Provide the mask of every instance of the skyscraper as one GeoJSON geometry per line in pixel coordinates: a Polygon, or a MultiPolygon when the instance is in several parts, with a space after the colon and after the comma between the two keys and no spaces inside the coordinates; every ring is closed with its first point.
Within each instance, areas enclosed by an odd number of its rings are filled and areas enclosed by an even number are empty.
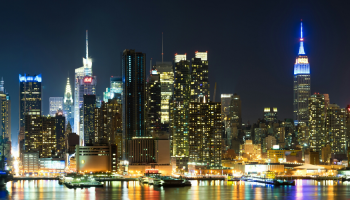
{"type": "Polygon", "coordinates": [[[324,108],[325,104],[325,99],[323,94],[315,94],[310,96],[309,103],[309,123],[308,121],[309,128],[309,146],[311,150],[317,152],[321,152],[321,148],[325,146],[327,139],[325,132],[325,112],[324,108]]]}
{"type": "Polygon", "coordinates": [[[72,92],[69,77],[67,79],[66,91],[65,89],[63,104],[63,109],[66,120],[66,123],[67,125],[69,121],[70,123],[71,124],[69,125],[74,126],[74,117],[73,113],[74,111],[72,107],[73,107],[73,103],[72,92]]]}
{"type": "Polygon", "coordinates": [[[49,115],[51,116],[55,116],[58,111],[59,110],[63,110],[63,97],[50,97],[49,100],[49,115]]]}
{"type": "MultiPolygon", "coordinates": [[[[215,102],[208,102],[202,101],[204,102],[191,102],[189,108],[189,161],[192,165],[196,165],[202,167],[217,167],[221,167],[221,135],[222,131],[221,122],[221,103],[215,102]]],[[[193,170],[196,168],[192,168],[193,170]]]]}
{"type": "Polygon", "coordinates": [[[172,140],[173,156],[188,157],[189,155],[189,113],[190,91],[191,75],[190,71],[189,60],[186,60],[186,54],[175,54],[175,68],[174,91],[174,99],[172,102],[171,116],[172,140]]]}
{"type": "Polygon", "coordinates": [[[9,94],[5,92],[4,85],[3,77],[2,80],[0,82],[0,114],[1,120],[0,135],[5,138],[8,138],[9,141],[11,141],[11,102],[9,94]]]}
{"type": "Polygon", "coordinates": [[[84,134],[83,128],[84,130],[84,125],[80,123],[84,123],[83,117],[80,112],[80,110],[82,107],[84,99],[83,100],[84,95],[93,95],[97,93],[95,92],[97,81],[96,76],[93,76],[92,69],[92,62],[91,58],[88,57],[88,31],[86,31],[86,58],[83,58],[83,66],[79,68],[75,69],[75,82],[74,109],[74,132],[75,132],[80,135],[84,134]]]}
{"type": "Polygon", "coordinates": [[[21,127],[24,128],[24,117],[28,114],[41,115],[41,110],[42,110],[41,106],[42,96],[42,89],[41,85],[42,79],[41,74],[40,74],[36,76],[27,76],[25,73],[23,76],[19,74],[20,88],[19,94],[20,100],[19,105],[20,113],[19,122],[20,130],[21,132],[21,127]]]}
{"type": "Polygon", "coordinates": [[[117,99],[117,100],[120,105],[122,101],[121,97],[122,97],[123,90],[123,86],[122,77],[115,76],[111,76],[113,77],[110,77],[110,85],[111,99],[117,99]]]}
{"type": "Polygon", "coordinates": [[[96,95],[84,95],[83,98],[83,107],[81,108],[83,115],[83,134],[80,135],[80,144],[88,144],[97,143],[98,138],[95,137],[95,115],[96,99],[96,95]]]}
{"type": "Polygon", "coordinates": [[[145,64],[146,55],[141,52],[137,52],[134,50],[124,49],[122,56],[122,69],[123,91],[122,103],[123,109],[123,147],[127,149],[123,149],[124,155],[124,159],[128,159],[128,152],[126,144],[127,144],[126,140],[130,140],[134,137],[139,137],[146,136],[145,117],[145,93],[146,87],[145,82],[145,78],[146,62],[145,64]]]}
{"type": "Polygon", "coordinates": [[[348,141],[347,135],[346,124],[347,111],[345,108],[341,108],[336,104],[329,104],[328,107],[326,115],[327,115],[326,120],[326,132],[328,136],[327,140],[331,147],[331,152],[335,154],[347,154],[347,149],[348,149],[347,145],[348,141]]]}
{"type": "Polygon", "coordinates": [[[208,65],[207,52],[197,52],[199,51],[195,52],[195,58],[192,58],[192,65],[191,82],[191,86],[190,84],[191,90],[191,102],[198,102],[198,100],[200,96],[205,96],[209,102],[210,100],[210,89],[208,75],[208,65]]]}
{"type": "Polygon", "coordinates": [[[56,149],[56,156],[58,156],[62,158],[64,158],[65,154],[65,148],[66,150],[65,141],[66,137],[65,136],[65,118],[64,114],[62,110],[59,110],[55,115],[55,125],[56,131],[55,129],[56,149]]]}
{"type": "Polygon", "coordinates": [[[308,57],[305,54],[303,43],[304,40],[303,35],[302,26],[302,22],[301,25],[301,32],[299,52],[294,67],[294,99],[293,103],[294,109],[294,122],[296,126],[299,123],[307,123],[309,118],[308,117],[308,100],[311,94],[310,87],[311,84],[310,79],[310,65],[308,61],[308,57]]]}
{"type": "Polygon", "coordinates": [[[147,84],[147,130],[148,134],[152,135],[152,134],[157,132],[161,130],[161,89],[160,76],[158,75],[156,70],[152,70],[152,72],[148,79],[147,84]]]}
{"type": "Polygon", "coordinates": [[[241,128],[242,124],[241,106],[241,100],[239,95],[235,93],[233,96],[233,98],[231,100],[230,109],[229,107],[230,113],[230,117],[231,123],[239,128],[241,128]]]}
{"type": "Polygon", "coordinates": [[[153,66],[153,68],[160,76],[161,97],[161,123],[164,125],[168,125],[169,127],[170,115],[170,100],[172,99],[174,90],[174,73],[173,66],[171,62],[156,62],[156,65],[153,66]]]}

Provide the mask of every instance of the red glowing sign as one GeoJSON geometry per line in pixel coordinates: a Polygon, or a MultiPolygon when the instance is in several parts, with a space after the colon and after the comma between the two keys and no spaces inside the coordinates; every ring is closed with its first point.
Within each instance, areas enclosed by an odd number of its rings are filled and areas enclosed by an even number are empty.
{"type": "Polygon", "coordinates": [[[146,169],[145,172],[147,173],[149,173],[152,174],[150,173],[155,174],[159,173],[158,170],[159,169],[146,169]]]}
{"type": "Polygon", "coordinates": [[[92,81],[92,77],[85,77],[84,79],[84,83],[91,83],[92,81]]]}

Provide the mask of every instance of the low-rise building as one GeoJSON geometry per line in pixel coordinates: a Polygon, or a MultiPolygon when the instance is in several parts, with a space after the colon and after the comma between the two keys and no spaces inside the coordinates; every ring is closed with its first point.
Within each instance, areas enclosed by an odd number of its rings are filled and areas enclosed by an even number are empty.
{"type": "Polygon", "coordinates": [[[299,162],[297,163],[301,162],[301,159],[300,154],[297,153],[302,151],[300,150],[294,150],[276,149],[269,149],[271,150],[267,150],[267,159],[270,160],[268,161],[273,163],[284,162],[290,162],[290,159],[291,160],[299,162]],[[297,157],[294,160],[289,157],[293,156],[297,157]],[[287,160],[287,156],[289,156],[288,161],[287,160]],[[298,156],[299,154],[299,158],[298,156]]]}

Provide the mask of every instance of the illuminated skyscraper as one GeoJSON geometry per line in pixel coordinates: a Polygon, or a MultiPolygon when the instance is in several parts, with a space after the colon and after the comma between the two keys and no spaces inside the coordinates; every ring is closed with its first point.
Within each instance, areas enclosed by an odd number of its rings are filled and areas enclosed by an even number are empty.
{"type": "Polygon", "coordinates": [[[347,144],[348,142],[346,126],[347,109],[343,108],[341,108],[336,104],[329,104],[328,106],[326,116],[327,114],[326,121],[326,132],[329,138],[327,143],[329,143],[331,147],[331,152],[335,154],[347,154],[347,148],[348,150],[347,144]]]}
{"type": "Polygon", "coordinates": [[[230,115],[231,124],[237,126],[235,127],[241,128],[242,124],[241,106],[241,100],[239,95],[238,94],[234,94],[232,99],[231,100],[230,109],[229,107],[230,113],[229,117],[230,115]]]}
{"type": "Polygon", "coordinates": [[[3,77],[0,82],[0,113],[1,121],[0,134],[2,137],[7,138],[11,141],[11,102],[9,94],[5,92],[4,85],[3,77]]]}
{"type": "Polygon", "coordinates": [[[147,84],[147,114],[147,130],[148,134],[152,135],[152,134],[157,132],[161,130],[161,89],[160,76],[158,75],[156,70],[152,70],[152,72],[148,79],[147,84]]]}
{"type": "Polygon", "coordinates": [[[59,110],[63,110],[63,97],[50,97],[49,100],[49,115],[52,116],[56,116],[57,111],[59,110]]]}
{"type": "Polygon", "coordinates": [[[303,40],[302,22],[301,24],[301,32],[299,52],[294,67],[294,103],[293,101],[294,109],[294,121],[295,125],[299,123],[307,123],[309,118],[308,117],[308,100],[311,94],[310,87],[311,84],[310,79],[310,65],[308,61],[308,57],[305,54],[303,43],[304,39],[303,40]]]}
{"type": "Polygon", "coordinates": [[[79,68],[75,69],[75,82],[74,109],[74,132],[75,132],[80,135],[80,145],[85,145],[83,144],[84,140],[84,124],[83,126],[84,121],[83,117],[81,114],[80,110],[82,107],[84,100],[84,95],[92,95],[96,94],[95,90],[97,82],[96,76],[93,76],[92,69],[92,62],[91,58],[88,57],[88,31],[86,31],[86,58],[83,58],[83,66],[79,68]]]}
{"type": "Polygon", "coordinates": [[[195,58],[192,58],[192,65],[191,82],[191,86],[190,84],[191,90],[191,102],[198,102],[198,100],[200,96],[205,96],[208,101],[210,101],[210,89],[208,75],[208,65],[207,52],[197,52],[199,51],[195,52],[195,58]]]}
{"type": "Polygon", "coordinates": [[[73,104],[72,92],[69,78],[67,78],[67,82],[66,89],[64,95],[63,106],[63,110],[65,115],[66,121],[66,123],[67,125],[69,121],[71,126],[74,125],[73,104]]]}
{"type": "Polygon", "coordinates": [[[145,62],[146,56],[144,53],[133,50],[127,49],[123,51],[122,58],[122,69],[123,91],[122,103],[123,109],[123,121],[122,119],[123,127],[123,144],[125,154],[124,158],[128,159],[128,150],[126,145],[127,141],[125,140],[132,140],[133,137],[141,137],[146,136],[145,115],[145,104],[146,96],[145,98],[146,86],[145,76],[146,64],[145,62]]]}
{"type": "Polygon", "coordinates": [[[171,116],[172,138],[173,156],[189,156],[189,134],[188,136],[189,128],[189,113],[190,91],[191,76],[190,71],[189,60],[186,60],[186,54],[175,54],[175,69],[174,92],[174,99],[172,103],[171,116]]]}
{"type": "Polygon", "coordinates": [[[116,99],[120,105],[122,103],[122,99],[121,99],[123,91],[123,87],[122,78],[117,76],[111,76],[110,79],[110,86],[108,89],[107,87],[105,92],[103,92],[103,100],[104,102],[108,102],[109,99],[116,99]]]}
{"type": "Polygon", "coordinates": [[[310,150],[312,150],[316,152],[321,152],[322,147],[324,147],[327,141],[326,133],[325,128],[325,112],[324,108],[325,104],[325,99],[323,94],[315,94],[310,96],[309,103],[309,123],[308,121],[309,129],[309,144],[310,150]]]}
{"type": "Polygon", "coordinates": [[[24,76],[20,75],[19,74],[20,88],[19,94],[20,100],[19,105],[20,113],[19,122],[20,130],[21,132],[21,127],[24,128],[24,119],[25,115],[29,114],[30,115],[41,115],[41,110],[42,110],[41,106],[42,96],[42,89],[41,85],[42,79],[41,74],[40,74],[36,76],[27,76],[25,73],[24,76]]]}
{"type": "Polygon", "coordinates": [[[156,62],[156,65],[153,66],[153,69],[157,71],[155,72],[160,75],[160,79],[161,97],[161,123],[167,125],[169,125],[170,105],[170,100],[172,99],[174,90],[174,73],[173,66],[171,62],[156,62]]]}

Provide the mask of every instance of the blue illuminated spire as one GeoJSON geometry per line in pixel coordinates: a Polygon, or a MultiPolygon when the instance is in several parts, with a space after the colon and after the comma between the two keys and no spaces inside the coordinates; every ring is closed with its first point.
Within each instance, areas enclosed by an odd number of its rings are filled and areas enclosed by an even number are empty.
{"type": "Polygon", "coordinates": [[[303,36],[302,25],[302,21],[301,23],[301,33],[300,42],[299,53],[297,54],[302,55],[306,54],[305,53],[303,43],[303,36]]]}

